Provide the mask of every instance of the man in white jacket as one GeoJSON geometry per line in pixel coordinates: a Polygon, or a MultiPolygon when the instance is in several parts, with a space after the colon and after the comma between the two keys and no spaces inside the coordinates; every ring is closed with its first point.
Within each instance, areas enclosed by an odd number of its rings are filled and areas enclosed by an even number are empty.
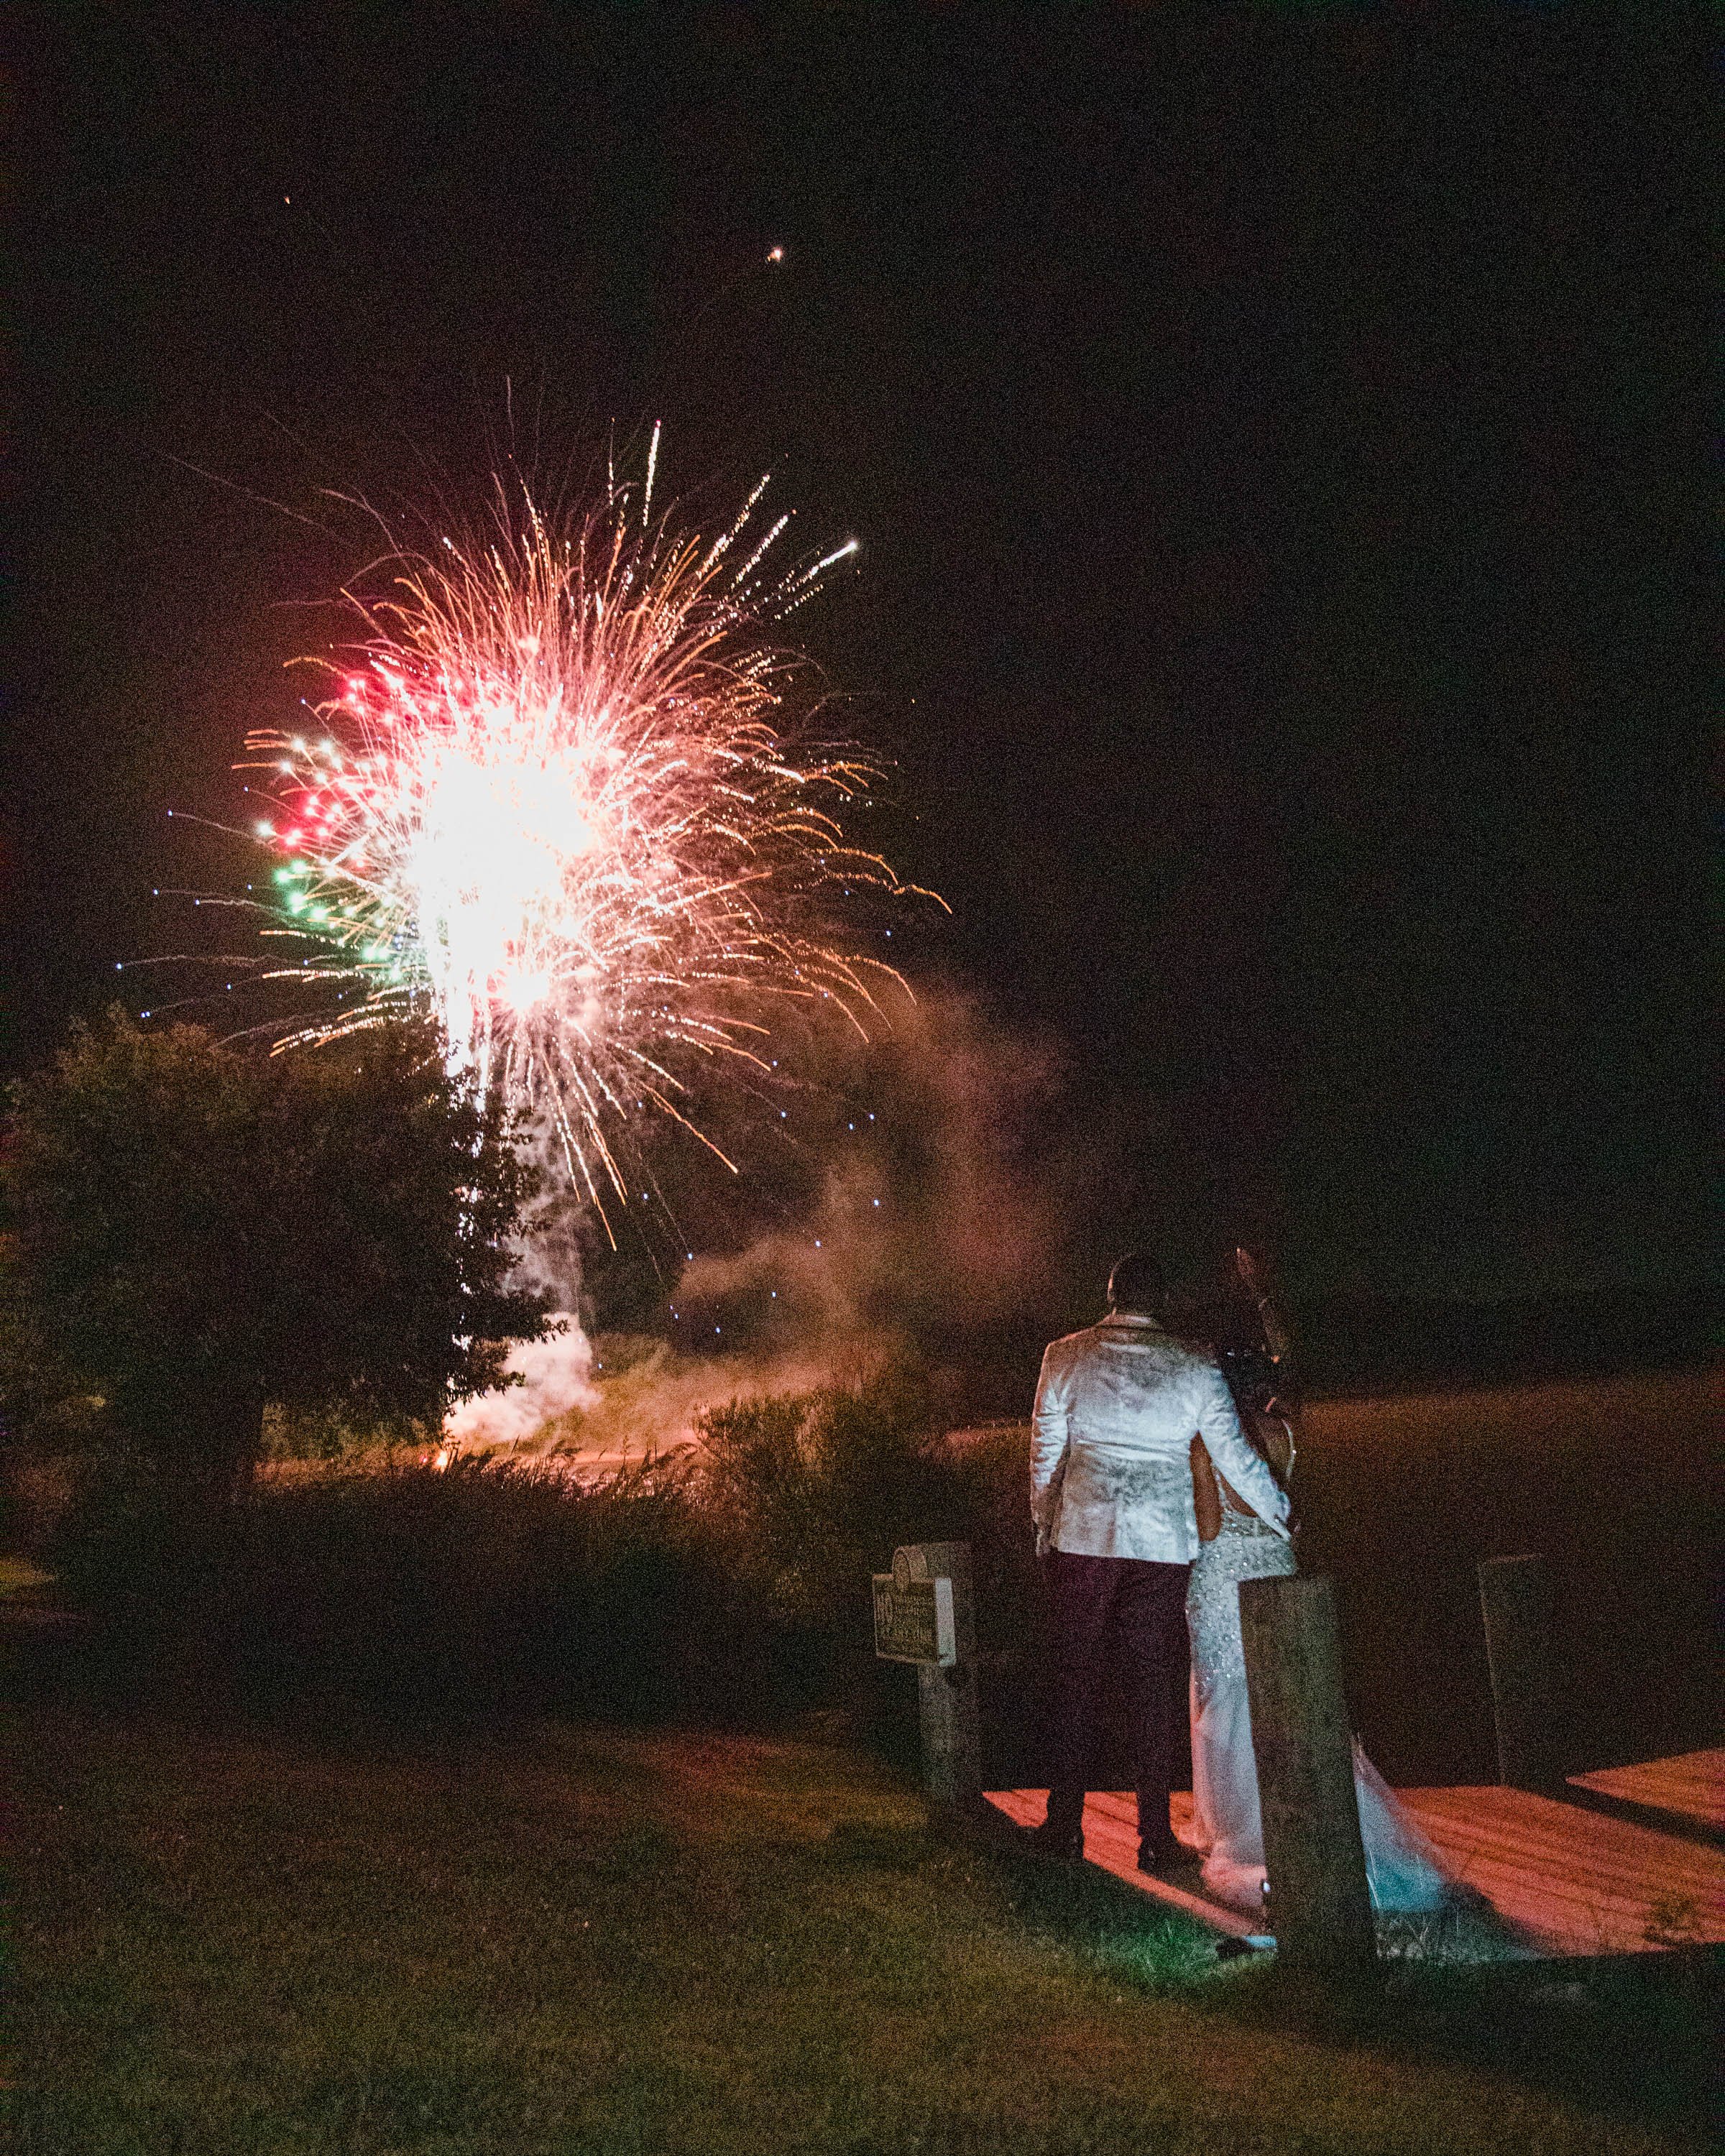
{"type": "Polygon", "coordinates": [[[1163,1871],[1184,1857],[1171,1830],[1169,1801],[1183,1690],[1184,1604],[1189,1568],[1199,1548],[1189,1453],[1193,1436],[1200,1436],[1217,1469],[1241,1498],[1280,1532],[1286,1532],[1287,1498],[1242,1430],[1228,1386],[1214,1361],[1173,1337],[1159,1322],[1167,1294],[1160,1267],[1147,1254],[1133,1254],[1117,1263],[1109,1281],[1109,1314],[1099,1323],[1052,1343],[1044,1357],[1033,1416],[1032,1511],[1039,1553],[1046,1555],[1053,1627],[1052,1781],[1045,1822],[1030,1838],[1045,1852],[1072,1858],[1082,1855],[1082,1822],[1104,1658],[1117,1640],[1124,1661],[1132,1707],[1142,1870],[1163,1871]]]}

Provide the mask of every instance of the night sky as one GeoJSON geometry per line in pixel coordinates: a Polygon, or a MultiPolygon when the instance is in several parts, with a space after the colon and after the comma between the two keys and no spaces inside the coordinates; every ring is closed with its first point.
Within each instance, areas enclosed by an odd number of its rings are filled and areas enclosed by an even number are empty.
{"type": "Polygon", "coordinates": [[[769,464],[814,539],[860,537],[860,567],[797,621],[856,731],[896,758],[895,854],[954,907],[907,937],[912,969],[980,998],[1001,1038],[1064,1072],[1025,1143],[1092,1156],[1088,1251],[1174,1211],[1193,1233],[1250,1232],[1309,1284],[1466,1295],[1694,1284],[1703,1265],[1703,546],[1708,418],[1702,175],[1715,167],[1702,43],[1678,10],[1498,7],[1445,24],[1386,8],[545,8],[44,10],[19,75],[14,232],[22,253],[8,875],[20,942],[8,1057],[25,1068],[50,1052],[71,1014],[150,995],[114,963],[177,946],[153,886],[231,886],[243,856],[165,812],[231,817],[239,736],[289,716],[309,612],[362,557],[327,488],[398,503],[475,490],[501,446],[562,480],[664,420],[668,482],[696,506],[730,503],[769,464]]]}

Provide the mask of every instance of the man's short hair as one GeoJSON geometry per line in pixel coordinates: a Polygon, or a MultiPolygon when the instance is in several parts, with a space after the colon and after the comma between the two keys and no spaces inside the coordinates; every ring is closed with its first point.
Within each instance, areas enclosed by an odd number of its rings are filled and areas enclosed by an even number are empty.
{"type": "Polygon", "coordinates": [[[1167,1300],[1167,1281],[1162,1265],[1151,1253],[1136,1250],[1122,1257],[1114,1265],[1108,1283],[1109,1308],[1137,1315],[1154,1316],[1161,1314],[1167,1300]]]}

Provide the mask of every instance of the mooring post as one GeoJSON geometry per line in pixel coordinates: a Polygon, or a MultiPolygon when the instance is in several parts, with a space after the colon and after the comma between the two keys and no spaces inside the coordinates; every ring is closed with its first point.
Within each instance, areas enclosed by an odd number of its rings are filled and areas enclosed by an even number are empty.
{"type": "Polygon", "coordinates": [[[1280,1961],[1286,1966],[1337,1972],[1368,1967],[1375,1959],[1376,1943],[1354,1781],[1351,1732],[1342,1684],[1338,1630],[1332,1582],[1322,1577],[1287,1576],[1245,1580],[1238,1590],[1273,1925],[1280,1961]]]}
{"type": "Polygon", "coordinates": [[[1550,1633],[1551,1601],[1548,1577],[1541,1555],[1523,1555],[1482,1560],[1478,1568],[1481,1602],[1492,1689],[1500,1779],[1502,1785],[1538,1793],[1560,1787],[1552,1710],[1550,1633]]]}
{"type": "Polygon", "coordinates": [[[925,1788],[932,1800],[965,1811],[980,1804],[982,1787],[971,1557],[968,1543],[952,1542],[906,1546],[895,1553],[891,1573],[874,1578],[876,1654],[916,1665],[925,1788]]]}

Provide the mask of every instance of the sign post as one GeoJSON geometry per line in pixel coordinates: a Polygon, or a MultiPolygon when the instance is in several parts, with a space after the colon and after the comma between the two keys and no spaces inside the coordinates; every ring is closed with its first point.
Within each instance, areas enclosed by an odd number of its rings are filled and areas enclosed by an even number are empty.
{"type": "Polygon", "coordinates": [[[981,1779],[975,1653],[975,1632],[969,1545],[955,1542],[906,1546],[895,1552],[891,1572],[873,1576],[875,1650],[880,1656],[916,1666],[925,1786],[932,1799],[955,1809],[968,1809],[980,1801],[981,1779]]]}

